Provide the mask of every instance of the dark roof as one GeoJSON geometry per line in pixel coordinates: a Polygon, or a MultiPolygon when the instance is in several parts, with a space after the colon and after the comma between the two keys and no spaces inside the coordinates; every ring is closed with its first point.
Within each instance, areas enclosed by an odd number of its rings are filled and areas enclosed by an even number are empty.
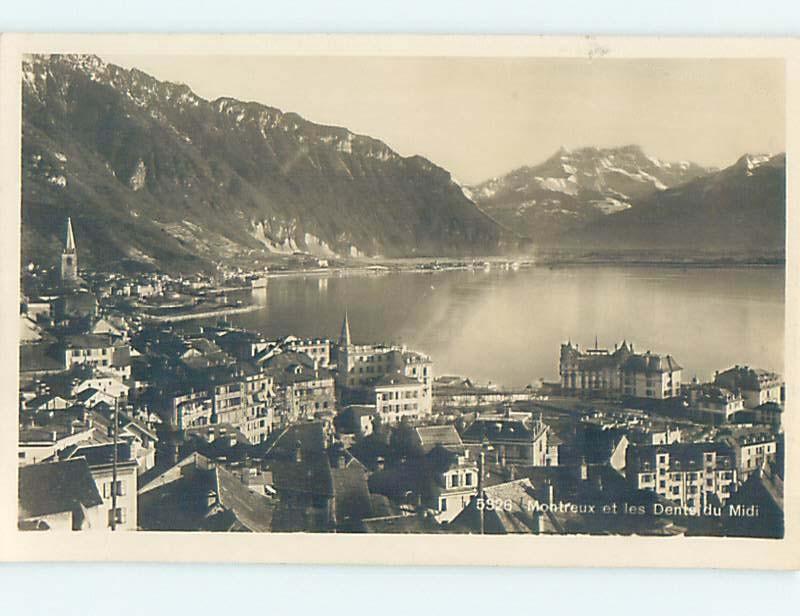
{"type": "Polygon", "coordinates": [[[409,385],[420,385],[419,381],[415,379],[399,373],[394,373],[390,374],[385,374],[373,383],[373,388],[378,388],[409,385]]]}
{"type": "Polygon", "coordinates": [[[55,345],[51,343],[34,343],[34,344],[19,345],[20,367],[20,372],[56,371],[65,369],[64,359],[59,354],[59,348],[55,345]]]}
{"type": "Polygon", "coordinates": [[[110,347],[114,345],[112,338],[108,335],[100,334],[81,334],[79,335],[72,335],[64,337],[63,343],[68,348],[103,348],[110,347]]]}
{"type": "Polygon", "coordinates": [[[642,373],[659,373],[679,371],[683,369],[672,356],[668,355],[663,356],[650,353],[649,351],[643,354],[638,354],[630,355],[622,364],[623,369],[642,373]]]}
{"type": "Polygon", "coordinates": [[[61,462],[43,463],[19,467],[19,517],[27,518],[65,512],[72,512],[81,508],[88,508],[101,505],[102,500],[85,459],[80,458],[61,462]]]}
{"type": "Polygon", "coordinates": [[[142,528],[149,530],[189,530],[266,532],[271,531],[275,505],[267,498],[252,491],[234,474],[198,453],[193,453],[188,456],[142,487],[139,493],[139,517],[142,528]]]}
{"type": "MultiPolygon", "coordinates": [[[[99,445],[80,445],[69,447],[58,454],[60,459],[65,460],[80,458],[84,458],[90,467],[109,465],[113,464],[114,448],[113,442],[99,445]]],[[[130,444],[120,440],[117,447],[117,462],[121,465],[132,461],[132,453],[130,444]]]]}
{"type": "Polygon", "coordinates": [[[781,377],[776,373],[762,369],[754,368],[747,366],[735,366],[716,375],[715,382],[726,386],[733,389],[737,388],[752,391],[756,391],[764,387],[774,386],[780,384],[781,377]]]}
{"type": "Polygon", "coordinates": [[[709,452],[716,452],[721,466],[733,468],[734,460],[734,452],[728,445],[717,442],[703,442],[699,443],[675,443],[668,445],[641,445],[629,447],[626,465],[626,469],[637,471],[650,471],[655,468],[656,456],[663,453],[669,454],[669,471],[688,470],[695,468],[701,469],[703,465],[703,454],[709,452]]]}
{"type": "Polygon", "coordinates": [[[318,421],[294,424],[288,427],[281,432],[273,434],[267,442],[267,447],[265,453],[277,457],[294,456],[296,447],[299,442],[302,454],[317,453],[325,453],[325,431],[323,422],[318,421]]]}
{"type": "Polygon", "coordinates": [[[522,420],[499,417],[497,418],[478,418],[462,433],[462,440],[465,442],[480,443],[486,438],[491,442],[498,441],[517,441],[530,443],[533,439],[533,435],[531,431],[522,420]]]}
{"type": "Polygon", "coordinates": [[[333,494],[335,501],[335,512],[337,525],[341,527],[356,524],[366,517],[370,516],[372,511],[366,473],[360,464],[351,464],[343,468],[331,468],[333,494]]]}

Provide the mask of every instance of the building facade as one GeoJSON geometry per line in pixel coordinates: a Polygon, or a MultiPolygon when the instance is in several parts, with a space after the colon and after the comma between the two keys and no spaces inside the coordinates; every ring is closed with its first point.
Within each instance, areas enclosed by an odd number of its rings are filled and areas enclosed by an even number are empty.
{"type": "Polygon", "coordinates": [[[413,378],[398,373],[394,374],[386,374],[372,384],[376,414],[386,424],[397,423],[405,419],[414,421],[430,413],[430,397],[427,397],[424,384],[413,378]]]}
{"type": "Polygon", "coordinates": [[[421,392],[417,404],[418,415],[429,414],[432,408],[433,388],[433,363],[429,356],[408,349],[403,346],[389,345],[356,345],[352,343],[348,318],[345,314],[338,346],[337,385],[342,390],[356,390],[363,389],[374,390],[374,386],[388,375],[392,377],[399,376],[417,381],[421,386],[421,392]]]}
{"type": "Polygon", "coordinates": [[[735,454],[729,446],[721,443],[678,443],[670,445],[629,446],[625,473],[633,489],[650,490],[679,506],[699,510],[708,504],[725,503],[734,491],[737,479],[735,454]]]}
{"type": "Polygon", "coordinates": [[[599,347],[595,343],[595,348],[582,351],[570,342],[561,345],[559,368],[562,391],[579,395],[616,397],[621,396],[655,399],[670,399],[680,396],[682,368],[670,355],[660,355],[649,352],[643,353],[635,353],[632,345],[623,340],[622,345],[616,346],[613,351],[599,347]]]}
{"type": "Polygon", "coordinates": [[[738,412],[744,409],[744,399],[740,393],[728,389],[712,383],[692,384],[686,388],[688,402],[692,410],[698,418],[716,424],[727,423],[738,412]]]}
{"type": "Polygon", "coordinates": [[[773,372],[738,365],[715,375],[714,382],[718,385],[741,394],[744,400],[744,407],[748,409],[754,409],[766,403],[782,404],[782,394],[783,382],[781,376],[773,372]]]}

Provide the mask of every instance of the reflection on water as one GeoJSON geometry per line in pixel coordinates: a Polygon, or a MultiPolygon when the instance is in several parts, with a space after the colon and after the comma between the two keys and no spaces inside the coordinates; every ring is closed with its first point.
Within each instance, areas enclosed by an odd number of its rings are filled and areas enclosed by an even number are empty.
{"type": "Polygon", "coordinates": [[[556,379],[559,344],[568,339],[588,347],[596,337],[606,347],[627,338],[637,349],[672,353],[685,369],[683,378],[709,378],[714,370],[743,363],[783,372],[784,268],[679,268],[598,266],[538,268],[519,271],[412,273],[321,278],[271,278],[260,310],[231,317],[233,322],[274,337],[290,333],[303,336],[322,335],[336,339],[345,307],[349,313],[354,341],[398,341],[433,355],[437,374],[455,373],[514,386],[522,386],[540,378],[556,379]]]}

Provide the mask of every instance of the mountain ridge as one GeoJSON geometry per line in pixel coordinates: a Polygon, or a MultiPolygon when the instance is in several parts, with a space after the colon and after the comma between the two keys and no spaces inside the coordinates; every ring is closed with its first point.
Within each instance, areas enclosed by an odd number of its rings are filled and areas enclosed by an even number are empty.
{"type": "Polygon", "coordinates": [[[253,251],[280,254],[303,252],[324,256],[412,256],[430,254],[493,254],[511,237],[467,198],[447,170],[420,156],[402,157],[382,141],[335,126],[318,125],[297,114],[254,102],[222,97],[209,101],[196,95],[187,85],[161,81],[137,69],[128,70],[103,62],[98,56],[50,56],[26,57],[23,72],[23,257],[50,252],[58,234],[52,215],[76,218],[76,233],[88,235],[89,262],[128,259],[184,265],[198,259],[207,264],[253,251]],[[109,208],[109,199],[121,207],[109,208]]]}
{"type": "Polygon", "coordinates": [[[657,191],[678,185],[715,171],[688,161],[666,162],[645,154],[640,146],[632,144],[623,146],[603,148],[589,146],[572,150],[562,147],[541,163],[519,167],[506,174],[469,187],[473,200],[487,213],[502,223],[525,232],[535,241],[544,241],[566,230],[586,225],[606,215],[630,208],[640,199],[657,191]]]}

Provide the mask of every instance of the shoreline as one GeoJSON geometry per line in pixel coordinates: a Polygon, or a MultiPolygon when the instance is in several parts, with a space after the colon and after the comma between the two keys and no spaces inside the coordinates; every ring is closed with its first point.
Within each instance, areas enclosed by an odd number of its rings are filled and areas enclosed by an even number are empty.
{"type": "Polygon", "coordinates": [[[251,304],[246,306],[226,307],[197,313],[172,315],[147,315],[144,319],[149,322],[178,322],[199,319],[210,318],[227,315],[247,313],[257,310],[262,307],[258,304],[251,304]]]}

